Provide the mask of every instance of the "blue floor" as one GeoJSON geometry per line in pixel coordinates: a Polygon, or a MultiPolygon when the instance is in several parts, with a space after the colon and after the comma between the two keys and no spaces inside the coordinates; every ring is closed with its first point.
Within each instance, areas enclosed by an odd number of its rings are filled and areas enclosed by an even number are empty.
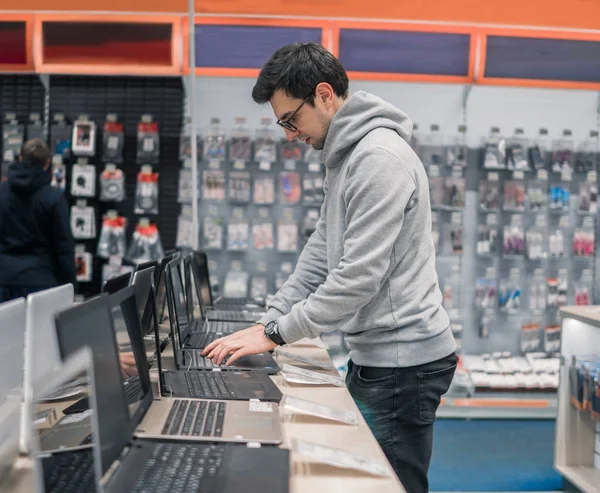
{"type": "Polygon", "coordinates": [[[435,425],[434,449],[430,471],[430,491],[444,491],[478,492],[497,491],[507,492],[518,491],[551,491],[563,489],[561,477],[553,469],[555,424],[554,420],[467,420],[439,419],[435,425]]]}

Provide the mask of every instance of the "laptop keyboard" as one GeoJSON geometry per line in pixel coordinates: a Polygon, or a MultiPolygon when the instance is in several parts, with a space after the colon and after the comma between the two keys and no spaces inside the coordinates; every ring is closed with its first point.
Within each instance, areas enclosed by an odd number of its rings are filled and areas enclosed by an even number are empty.
{"type": "Polygon", "coordinates": [[[43,459],[43,466],[45,490],[46,493],[90,493],[96,491],[92,449],[70,452],[58,453],[43,459]]]}
{"type": "Polygon", "coordinates": [[[186,381],[191,397],[214,399],[222,399],[237,398],[236,392],[228,391],[227,376],[223,376],[218,372],[208,372],[199,371],[184,373],[186,381]]]}
{"type": "Polygon", "coordinates": [[[238,311],[228,311],[218,310],[214,311],[208,313],[208,317],[211,321],[213,323],[212,319],[216,319],[221,318],[226,319],[229,321],[237,321],[246,322],[246,314],[238,311]]]}
{"type": "Polygon", "coordinates": [[[139,377],[135,377],[128,381],[125,387],[126,396],[128,404],[136,402],[140,399],[142,392],[142,385],[139,377]]]}
{"type": "Polygon", "coordinates": [[[207,346],[212,342],[218,338],[218,337],[213,334],[199,333],[191,334],[191,335],[187,343],[188,346],[196,348],[203,348],[207,346]]]}
{"type": "Polygon", "coordinates": [[[212,437],[222,437],[226,408],[226,403],[219,402],[192,401],[176,399],[170,411],[161,433],[163,435],[197,436],[212,437]]]}
{"type": "Polygon", "coordinates": [[[217,445],[200,445],[188,446],[180,444],[162,443],[155,445],[151,456],[140,473],[138,478],[130,493],[144,493],[150,491],[154,493],[186,493],[200,491],[217,491],[218,482],[217,478],[224,461],[225,447],[217,445]]]}

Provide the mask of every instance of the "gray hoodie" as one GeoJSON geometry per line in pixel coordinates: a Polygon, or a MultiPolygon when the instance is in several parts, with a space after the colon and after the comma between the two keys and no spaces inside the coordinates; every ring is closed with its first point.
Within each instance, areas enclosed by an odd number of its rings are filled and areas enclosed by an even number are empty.
{"type": "Polygon", "coordinates": [[[423,165],[408,143],[412,130],[412,122],[403,112],[376,96],[360,91],[350,97],[336,114],[331,122],[322,155],[326,167],[325,200],[317,226],[300,255],[295,271],[277,293],[261,323],[277,320],[281,336],[288,343],[338,329],[344,331],[352,361],[359,365],[381,367],[404,367],[424,364],[448,356],[456,349],[447,314],[443,307],[435,266],[435,254],[431,231],[431,215],[428,180],[423,165]]]}

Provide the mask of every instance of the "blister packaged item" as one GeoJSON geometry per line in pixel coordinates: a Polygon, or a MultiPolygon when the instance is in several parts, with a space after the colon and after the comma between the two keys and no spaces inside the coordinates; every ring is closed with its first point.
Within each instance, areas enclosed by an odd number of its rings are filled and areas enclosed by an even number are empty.
{"type": "Polygon", "coordinates": [[[235,124],[231,132],[231,136],[229,146],[229,157],[230,161],[235,161],[250,162],[252,157],[252,146],[250,130],[249,130],[246,117],[235,117],[235,124]]]}
{"type": "Polygon", "coordinates": [[[593,257],[595,250],[595,233],[593,229],[583,228],[577,228],[574,233],[573,242],[573,255],[576,257],[593,257]]]}
{"type": "Polygon", "coordinates": [[[25,139],[24,129],[24,125],[17,122],[15,113],[6,113],[2,129],[2,162],[12,162],[17,160],[20,154],[21,149],[25,139]]]}
{"type": "Polygon", "coordinates": [[[125,177],[123,171],[117,168],[115,164],[107,164],[100,176],[100,200],[106,202],[119,202],[125,200],[125,177]]]}
{"type": "Polygon", "coordinates": [[[528,141],[524,136],[523,128],[516,128],[514,136],[507,140],[506,153],[506,168],[510,170],[525,170],[529,168],[529,164],[527,155],[528,145],[528,141]]]}
{"type": "Polygon", "coordinates": [[[480,208],[485,211],[495,211],[500,209],[500,185],[499,178],[497,173],[488,173],[488,180],[481,180],[479,188],[479,200],[480,208]]]}
{"type": "Polygon", "coordinates": [[[491,309],[496,306],[497,294],[497,282],[495,278],[485,277],[476,280],[476,288],[475,299],[476,307],[483,310],[491,309]]]}
{"type": "MultiPolygon", "coordinates": [[[[192,163],[189,159],[184,161],[183,166],[179,171],[178,184],[178,203],[192,203],[193,197],[194,183],[192,177],[192,163]]],[[[199,184],[201,175],[198,171],[197,178],[196,188],[199,189],[199,184]]]]}
{"type": "Polygon", "coordinates": [[[223,247],[223,219],[216,217],[207,217],[204,219],[203,240],[204,249],[209,250],[221,250],[223,247]]]}
{"type": "Polygon", "coordinates": [[[83,197],[90,198],[95,196],[96,192],[96,169],[94,165],[90,165],[84,161],[76,164],[72,167],[71,174],[72,177],[71,182],[71,195],[75,197],[83,197]]]}
{"type": "Polygon", "coordinates": [[[275,131],[272,125],[272,119],[264,116],[260,121],[260,127],[257,129],[255,137],[255,151],[254,160],[257,162],[265,162],[272,163],[277,160],[277,147],[275,137],[275,131]]]}
{"type": "Polygon", "coordinates": [[[64,192],[66,188],[67,176],[67,169],[63,161],[63,157],[59,155],[55,155],[52,159],[52,177],[51,186],[56,188],[63,192],[64,192]]]}
{"type": "Polygon", "coordinates": [[[485,138],[483,143],[484,151],[484,160],[483,167],[486,169],[505,169],[506,149],[506,141],[500,134],[500,129],[497,127],[492,127],[490,134],[487,138],[485,138]]]}
{"type": "Polygon", "coordinates": [[[178,218],[177,230],[176,247],[181,248],[189,248],[194,249],[196,245],[195,244],[192,207],[189,205],[184,205],[178,218]]]}
{"type": "Polygon", "coordinates": [[[468,149],[466,143],[466,135],[467,127],[461,124],[458,128],[459,135],[449,139],[446,148],[446,162],[448,166],[455,168],[465,168],[467,165],[467,157],[468,149]]]}
{"type": "Polygon", "coordinates": [[[503,248],[503,255],[508,257],[513,256],[523,256],[525,253],[524,229],[518,224],[512,224],[504,227],[503,248]]]}
{"type": "Polygon", "coordinates": [[[518,211],[520,212],[525,210],[525,185],[523,181],[519,180],[507,180],[504,184],[504,210],[509,211],[518,211]]]}
{"type": "Polygon", "coordinates": [[[137,126],[137,163],[143,165],[148,164],[153,165],[158,164],[160,155],[160,144],[158,123],[152,121],[152,117],[149,115],[144,115],[137,126]]]}
{"type": "Polygon", "coordinates": [[[254,204],[264,205],[273,204],[275,197],[275,181],[273,176],[260,174],[262,175],[255,176],[254,181],[254,204]]]}
{"type": "Polygon", "coordinates": [[[561,334],[561,325],[550,325],[545,327],[544,334],[544,351],[549,354],[556,353],[560,351],[561,334]]]}
{"type": "Polygon", "coordinates": [[[446,150],[444,144],[444,137],[440,131],[439,125],[435,124],[430,126],[430,133],[422,136],[419,157],[420,155],[421,160],[426,167],[433,165],[437,166],[441,166],[445,164],[446,150]]]}
{"type": "Polygon", "coordinates": [[[268,281],[266,277],[260,276],[256,276],[251,279],[250,295],[252,299],[265,299],[268,294],[268,281]]]}
{"type": "Polygon", "coordinates": [[[570,205],[570,198],[569,183],[556,183],[551,185],[549,191],[549,207],[551,211],[558,212],[568,212],[570,205]]]}
{"type": "Polygon", "coordinates": [[[300,180],[300,175],[296,172],[288,172],[284,171],[279,174],[279,194],[280,204],[289,205],[297,204],[300,200],[301,193],[300,180]]]}
{"type": "Polygon", "coordinates": [[[568,287],[568,274],[566,270],[560,269],[558,277],[548,278],[546,282],[547,286],[548,305],[550,306],[561,307],[567,305],[568,287]]]}
{"type": "Polygon", "coordinates": [[[444,178],[439,175],[439,168],[437,165],[433,165],[428,168],[429,174],[429,178],[430,200],[432,208],[440,208],[444,206],[444,199],[445,187],[444,178]]]}
{"type": "MultiPolygon", "coordinates": [[[[580,184],[579,193],[579,203],[578,212],[584,214],[591,214],[595,215],[598,211],[598,188],[597,181],[593,179],[589,179],[589,180],[580,184]]],[[[594,178],[596,178],[596,172],[591,172],[594,178]]]]}
{"type": "Polygon", "coordinates": [[[311,209],[306,212],[303,222],[303,227],[304,237],[307,239],[315,232],[317,223],[319,218],[319,210],[315,209],[311,209]]]}
{"type": "MultiPolygon", "coordinates": [[[[191,144],[192,140],[191,134],[192,132],[191,123],[190,119],[186,119],[183,129],[180,135],[179,154],[179,159],[183,161],[192,159],[192,148],[191,144]]],[[[197,161],[200,161],[202,157],[202,139],[200,135],[196,134],[196,153],[197,161]]]]}
{"type": "Polygon", "coordinates": [[[545,229],[536,226],[528,229],[526,233],[526,247],[527,257],[531,260],[540,260],[547,257],[547,253],[545,249],[546,245],[545,233],[545,229]]]}
{"type": "Polygon", "coordinates": [[[277,250],[280,252],[296,252],[298,249],[298,225],[294,220],[284,219],[278,222],[277,239],[277,250]]]}
{"type": "Polygon", "coordinates": [[[486,225],[480,224],[478,228],[477,254],[481,256],[491,256],[496,254],[498,250],[498,230],[497,226],[492,226],[485,224],[486,225]]]}
{"type": "Polygon", "coordinates": [[[237,218],[230,218],[227,230],[227,249],[231,251],[244,251],[248,250],[249,238],[249,223],[247,219],[237,218]]]}
{"type": "Polygon", "coordinates": [[[464,208],[465,202],[465,194],[466,184],[464,178],[452,177],[446,177],[444,183],[444,206],[453,209],[460,209],[464,208]]]}
{"type": "Polygon", "coordinates": [[[137,174],[137,182],[135,200],[135,206],[134,210],[135,214],[156,215],[159,213],[159,188],[158,186],[159,174],[153,171],[151,166],[143,166],[141,171],[137,174]]]}
{"type": "Polygon", "coordinates": [[[44,141],[47,141],[44,126],[42,119],[42,115],[38,112],[34,112],[30,114],[29,121],[27,125],[26,130],[27,140],[38,138],[44,141]]]}
{"type": "Polygon", "coordinates": [[[88,120],[86,115],[82,115],[73,123],[72,148],[72,153],[76,156],[86,156],[90,157],[95,155],[96,141],[96,126],[95,122],[88,120]]]}
{"type": "Polygon", "coordinates": [[[117,214],[116,211],[110,211],[103,219],[96,254],[100,258],[108,259],[112,257],[124,257],[126,252],[126,218],[117,214]]]}
{"type": "Polygon", "coordinates": [[[304,146],[300,141],[296,140],[290,141],[286,139],[282,139],[280,144],[281,154],[281,159],[284,161],[295,161],[297,162],[302,160],[305,151],[304,146]]]}
{"type": "Polygon", "coordinates": [[[598,155],[598,131],[593,129],[590,133],[590,137],[582,142],[575,157],[575,163],[574,168],[577,173],[588,173],[592,171],[597,171],[598,155]]]}
{"type": "Polygon", "coordinates": [[[248,298],[248,290],[249,276],[248,272],[230,270],[225,274],[224,291],[224,297],[231,298],[248,298]]]}
{"type": "Polygon", "coordinates": [[[53,123],[50,130],[50,150],[53,154],[58,155],[66,159],[71,158],[71,151],[72,127],[65,119],[64,113],[56,113],[54,116],[53,123]]]}
{"type": "Polygon", "coordinates": [[[95,210],[92,206],[88,206],[85,200],[79,200],[76,205],[71,207],[71,229],[74,238],[82,240],[89,239],[94,239],[96,236],[96,225],[95,210]]]}
{"type": "Polygon", "coordinates": [[[213,169],[203,171],[203,199],[208,200],[225,200],[226,188],[225,189],[226,180],[224,171],[213,169]]]}
{"type": "Polygon", "coordinates": [[[453,265],[451,274],[444,279],[442,287],[443,299],[443,306],[448,311],[458,309],[462,306],[460,297],[461,289],[461,284],[460,267],[456,265],[453,265]]]}
{"type": "Polygon", "coordinates": [[[546,292],[546,283],[544,277],[544,273],[543,269],[537,269],[534,273],[532,282],[530,286],[529,299],[529,307],[530,311],[537,311],[542,312],[546,310],[547,293],[546,292]]]}
{"type": "Polygon", "coordinates": [[[552,172],[560,172],[564,170],[573,170],[573,161],[574,143],[571,130],[564,130],[562,139],[556,139],[552,144],[552,172]]]}
{"type": "Polygon", "coordinates": [[[589,269],[586,269],[582,272],[580,280],[575,283],[575,305],[584,306],[591,305],[591,302],[594,284],[593,279],[593,271],[589,269]]]}
{"type": "Polygon", "coordinates": [[[520,274],[519,269],[511,269],[510,275],[509,279],[500,280],[498,294],[498,305],[501,311],[511,314],[517,313],[521,307],[521,292],[520,274]]]}
{"type": "Polygon", "coordinates": [[[93,257],[91,253],[85,251],[85,245],[75,245],[75,255],[76,277],[77,282],[91,282],[93,275],[93,257]]]}
{"type": "Polygon", "coordinates": [[[261,222],[255,222],[252,227],[253,235],[253,247],[255,250],[272,249],[274,248],[274,229],[272,221],[263,221],[261,222]]]}
{"type": "Polygon", "coordinates": [[[528,209],[531,211],[537,212],[545,210],[547,206],[548,194],[548,185],[546,181],[540,180],[535,180],[528,183],[527,190],[527,195],[528,209]]]}
{"type": "Polygon", "coordinates": [[[550,257],[555,258],[560,258],[565,256],[566,250],[565,241],[567,236],[567,232],[561,228],[555,228],[549,235],[549,253],[550,257]]]}
{"type": "Polygon", "coordinates": [[[541,320],[536,320],[526,324],[521,327],[520,346],[521,351],[524,355],[526,353],[539,351],[542,341],[542,334],[541,330],[542,326],[541,320]]]}
{"type": "Polygon", "coordinates": [[[224,161],[226,158],[226,139],[224,130],[221,126],[220,118],[212,118],[204,138],[203,153],[205,161],[224,161]]]}
{"type": "Polygon", "coordinates": [[[550,140],[548,134],[548,130],[542,127],[539,131],[538,137],[529,143],[528,155],[531,168],[538,170],[547,168],[546,167],[545,153],[550,151],[550,140]]]}
{"type": "Polygon", "coordinates": [[[107,115],[106,121],[103,127],[103,151],[102,158],[105,163],[114,163],[119,164],[123,163],[124,135],[124,128],[122,123],[117,122],[117,118],[116,115],[107,115]]]}
{"type": "Polygon", "coordinates": [[[251,190],[250,173],[243,171],[231,171],[229,174],[229,201],[239,203],[249,203],[251,198],[250,196],[251,190]]]}
{"type": "Polygon", "coordinates": [[[150,223],[148,219],[142,218],[138,223],[134,232],[131,243],[127,252],[127,259],[136,264],[156,260],[160,260],[164,255],[164,250],[162,246],[159,232],[155,224],[150,223]]]}
{"type": "Polygon", "coordinates": [[[463,225],[459,223],[454,223],[445,225],[446,234],[444,239],[445,253],[447,254],[458,255],[462,254],[463,250],[463,225]]]}

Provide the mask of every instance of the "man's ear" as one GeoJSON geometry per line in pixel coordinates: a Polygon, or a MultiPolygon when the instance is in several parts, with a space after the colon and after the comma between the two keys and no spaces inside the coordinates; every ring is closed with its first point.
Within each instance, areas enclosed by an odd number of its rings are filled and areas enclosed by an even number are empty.
{"type": "Polygon", "coordinates": [[[332,106],[335,98],[335,94],[332,87],[329,83],[323,82],[318,84],[315,91],[315,98],[321,103],[327,107],[332,106]]]}

